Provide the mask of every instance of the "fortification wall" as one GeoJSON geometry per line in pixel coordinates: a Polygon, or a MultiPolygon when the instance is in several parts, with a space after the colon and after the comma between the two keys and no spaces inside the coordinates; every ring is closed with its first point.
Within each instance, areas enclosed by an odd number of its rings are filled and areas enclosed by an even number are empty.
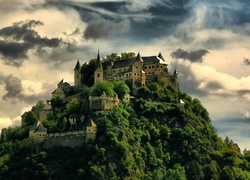
{"type": "Polygon", "coordinates": [[[86,139],[85,133],[82,132],[84,131],[80,131],[78,132],[74,132],[60,133],[48,134],[47,136],[41,137],[28,138],[23,141],[25,147],[29,148],[38,152],[39,151],[40,151],[43,149],[47,149],[55,147],[71,147],[73,148],[81,146],[85,143],[86,139]]]}

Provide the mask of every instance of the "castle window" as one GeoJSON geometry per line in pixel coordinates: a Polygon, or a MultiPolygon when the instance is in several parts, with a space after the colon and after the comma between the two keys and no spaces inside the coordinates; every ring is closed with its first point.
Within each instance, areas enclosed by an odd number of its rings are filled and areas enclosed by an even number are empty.
{"type": "Polygon", "coordinates": [[[115,70],[112,71],[115,73],[115,70]]]}
{"type": "Polygon", "coordinates": [[[151,69],[151,66],[149,66],[149,69],[151,69]]]}
{"type": "Polygon", "coordinates": [[[147,69],[147,66],[145,66],[144,69],[147,69]]]}
{"type": "Polygon", "coordinates": [[[154,68],[154,66],[151,67],[154,68]]]}
{"type": "Polygon", "coordinates": [[[134,73],[134,76],[136,76],[136,73],[134,73]]]}
{"type": "Polygon", "coordinates": [[[151,74],[150,71],[149,74],[151,74]]]}
{"type": "Polygon", "coordinates": [[[100,77],[100,74],[98,72],[97,77],[100,77]]]}
{"type": "Polygon", "coordinates": [[[125,71],[126,71],[125,67],[124,70],[125,71]]]}
{"type": "Polygon", "coordinates": [[[121,69],[119,69],[119,72],[121,72],[121,69]]]}
{"type": "Polygon", "coordinates": [[[138,69],[137,65],[136,68],[137,69],[138,69]]]}
{"type": "Polygon", "coordinates": [[[155,66],[158,68],[159,68],[159,65],[155,66]]]}
{"type": "Polygon", "coordinates": [[[161,67],[162,69],[162,66],[161,67]]]}

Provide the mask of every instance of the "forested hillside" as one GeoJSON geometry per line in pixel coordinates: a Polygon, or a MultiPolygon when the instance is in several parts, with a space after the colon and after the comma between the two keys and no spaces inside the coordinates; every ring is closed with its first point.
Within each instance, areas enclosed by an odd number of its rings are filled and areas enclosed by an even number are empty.
{"type": "MultiPolygon", "coordinates": [[[[227,137],[224,141],[217,135],[216,130],[212,127],[208,112],[202,105],[198,99],[193,99],[188,95],[183,93],[171,86],[163,87],[159,81],[158,83],[152,83],[147,86],[139,88],[134,101],[129,103],[120,103],[119,107],[108,110],[93,113],[92,117],[97,125],[98,129],[96,140],[76,149],[59,147],[39,152],[33,152],[27,149],[22,146],[22,138],[25,137],[25,129],[17,136],[14,134],[15,130],[10,128],[6,130],[8,137],[1,137],[0,153],[1,157],[0,166],[0,179],[114,179],[161,179],[174,180],[178,179],[182,180],[187,179],[250,179],[250,152],[241,155],[239,147],[227,137]],[[185,105],[179,104],[180,100],[184,101],[185,105]]],[[[59,119],[68,113],[75,110],[83,114],[89,112],[83,108],[87,108],[87,97],[92,93],[99,92],[86,88],[82,93],[82,100],[78,102],[77,106],[69,105],[65,107],[59,103],[54,102],[54,109],[56,106],[56,115],[59,119]]],[[[115,90],[114,85],[107,86],[103,85],[101,90],[108,91],[110,86],[115,90]]],[[[57,121],[51,120],[57,129],[57,121]]],[[[52,128],[51,131],[57,131],[52,128]]]]}

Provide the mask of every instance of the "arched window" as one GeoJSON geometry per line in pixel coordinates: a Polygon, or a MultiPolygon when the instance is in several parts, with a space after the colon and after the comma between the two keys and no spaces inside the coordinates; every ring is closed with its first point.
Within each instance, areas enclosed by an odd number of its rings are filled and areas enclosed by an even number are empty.
{"type": "Polygon", "coordinates": [[[100,74],[98,72],[97,77],[100,77],[100,74]]]}

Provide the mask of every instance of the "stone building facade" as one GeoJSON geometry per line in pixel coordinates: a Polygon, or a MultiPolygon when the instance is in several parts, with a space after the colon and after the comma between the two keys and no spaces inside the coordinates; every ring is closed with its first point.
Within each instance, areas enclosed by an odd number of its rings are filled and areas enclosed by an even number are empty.
{"type": "MultiPolygon", "coordinates": [[[[162,80],[166,86],[167,85],[171,84],[178,87],[177,77],[177,73],[175,70],[173,74],[168,73],[168,65],[160,52],[157,56],[141,56],[139,52],[135,58],[113,61],[105,62],[101,62],[100,56],[98,51],[97,60],[97,67],[94,74],[94,82],[102,81],[123,80],[130,80],[133,82],[139,82],[142,87],[147,83],[149,83],[153,81],[157,78],[162,80]]],[[[85,78],[81,76],[81,66],[78,60],[74,70],[74,75],[75,79],[74,83],[76,87],[77,86],[81,85],[81,78],[85,78]]]]}

